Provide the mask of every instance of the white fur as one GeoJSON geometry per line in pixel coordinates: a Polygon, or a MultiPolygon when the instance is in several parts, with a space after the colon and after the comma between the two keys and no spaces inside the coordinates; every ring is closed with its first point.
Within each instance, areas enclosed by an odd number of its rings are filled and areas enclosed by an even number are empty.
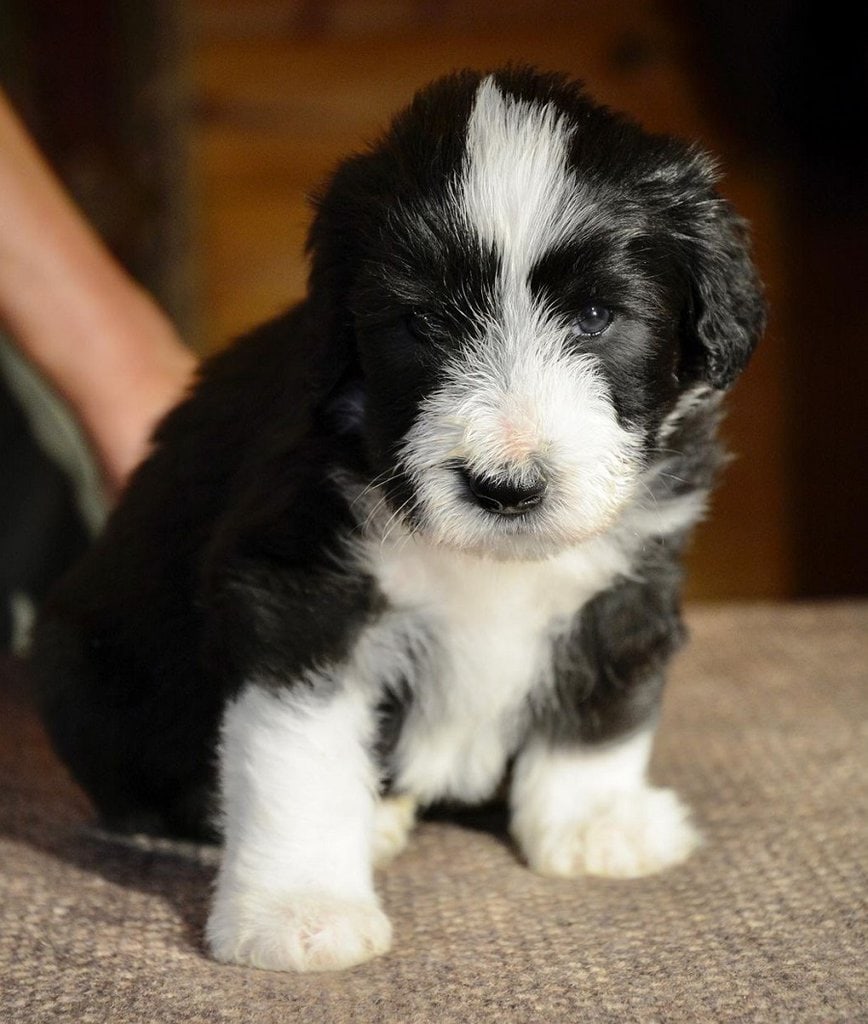
{"type": "Polygon", "coordinates": [[[658,443],[663,444],[669,439],[683,418],[702,405],[714,403],[719,405],[723,397],[723,393],[714,391],[715,390],[703,382],[692,387],[680,396],[674,407],[662,421],[658,429],[657,436],[658,443]]]}
{"type": "Polygon", "coordinates": [[[516,765],[511,796],[513,833],[532,869],[544,875],[569,878],[587,874],[615,877],[637,877],[659,871],[684,860],[698,844],[698,835],[688,819],[688,812],[673,791],[650,787],[645,779],[653,735],[648,729],[624,740],[601,747],[554,749],[544,741],[535,742],[522,752],[516,765]]]}
{"type": "Polygon", "coordinates": [[[394,610],[368,631],[361,646],[378,653],[365,659],[371,673],[387,683],[400,680],[411,688],[412,704],[394,755],[392,770],[397,790],[410,793],[423,804],[448,797],[471,801],[489,797],[500,781],[508,758],[515,752],[533,698],[543,694],[551,681],[551,645],[588,600],[631,571],[632,560],[647,536],[682,529],[693,510],[679,499],[636,507],[636,518],[628,516],[618,528],[548,558],[532,561],[493,560],[441,547],[421,536],[392,528],[386,540],[372,538],[360,549],[366,569],[371,572],[394,610]]]}
{"type": "Polygon", "coordinates": [[[390,925],[378,906],[372,883],[371,856],[376,778],[367,753],[373,722],[364,688],[351,685],[334,695],[302,700],[296,695],[251,685],[227,708],[222,729],[221,764],[225,848],[206,936],[216,959],[275,969],[313,970],[346,967],[387,950],[390,943],[390,925]]]}
{"type": "Polygon", "coordinates": [[[646,492],[645,500],[636,502],[624,517],[625,524],[642,536],[665,536],[683,531],[696,524],[704,516],[707,505],[707,491],[697,490],[664,500],[653,499],[651,491],[646,492]]]}
{"type": "Polygon", "coordinates": [[[568,165],[568,149],[572,128],[552,105],[538,105],[503,95],[491,76],[480,83],[468,127],[465,170],[459,186],[461,207],[480,239],[502,253],[506,275],[514,282],[525,282],[530,269],[543,254],[570,239],[594,213],[588,194],[581,191],[568,165]]]}

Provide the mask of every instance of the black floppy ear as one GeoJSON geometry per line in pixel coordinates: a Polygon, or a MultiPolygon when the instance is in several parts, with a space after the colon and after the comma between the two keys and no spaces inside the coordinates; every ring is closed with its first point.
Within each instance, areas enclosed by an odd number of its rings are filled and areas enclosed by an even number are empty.
{"type": "Polygon", "coordinates": [[[313,326],[327,347],[333,360],[352,376],[358,372],[358,356],[356,348],[354,318],[349,304],[354,279],[361,257],[361,242],[370,234],[378,206],[378,197],[372,194],[368,166],[372,157],[364,154],[343,161],[324,184],[311,198],[314,214],[306,245],[310,265],[307,305],[313,326]]]}
{"type": "Polygon", "coordinates": [[[749,235],[746,223],[736,214],[728,202],[713,191],[693,207],[695,212],[686,228],[687,245],[684,252],[689,293],[682,326],[684,347],[684,371],[688,377],[705,381],[716,389],[726,389],[745,367],[765,327],[766,306],[756,269],[752,261],[749,235]]]}
{"type": "Polygon", "coordinates": [[[667,225],[670,236],[665,245],[676,259],[675,275],[681,281],[683,300],[681,324],[682,358],[679,376],[685,384],[703,382],[720,391],[728,387],[744,369],[764,329],[766,309],[762,288],[753,262],[748,227],[716,189],[718,174],[714,160],[700,149],[667,136],[655,136],[656,150],[642,174],[641,187],[645,200],[660,213],[660,223],[667,225]]]}
{"type": "Polygon", "coordinates": [[[748,226],[716,188],[719,175],[714,160],[699,148],[668,137],[657,136],[658,148],[651,173],[644,176],[643,185],[651,202],[665,208],[664,219],[670,226],[680,267],[678,275],[686,285],[681,327],[683,353],[680,373],[683,383],[703,382],[720,391],[728,388],[745,367],[765,327],[766,307],[761,284],[753,262],[748,226]]]}

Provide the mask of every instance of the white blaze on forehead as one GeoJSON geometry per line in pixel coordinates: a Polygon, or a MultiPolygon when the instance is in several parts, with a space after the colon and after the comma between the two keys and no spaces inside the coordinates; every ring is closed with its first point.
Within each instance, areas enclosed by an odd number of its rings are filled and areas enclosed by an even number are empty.
{"type": "Polygon", "coordinates": [[[504,96],[490,76],[479,85],[467,132],[465,165],[461,182],[461,199],[465,216],[481,240],[493,246],[503,260],[504,270],[515,279],[524,280],[536,261],[549,250],[566,240],[575,230],[579,200],[575,179],[569,170],[567,156],[572,129],[552,104],[539,104],[504,96]]]}

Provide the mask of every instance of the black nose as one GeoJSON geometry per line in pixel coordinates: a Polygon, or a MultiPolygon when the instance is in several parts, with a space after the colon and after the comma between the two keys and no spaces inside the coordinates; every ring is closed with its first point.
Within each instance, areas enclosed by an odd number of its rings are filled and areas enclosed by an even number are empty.
{"type": "Polygon", "coordinates": [[[488,512],[509,516],[521,515],[538,506],[541,502],[546,490],[546,480],[539,472],[521,484],[473,474],[466,469],[462,469],[462,475],[477,504],[488,512]]]}

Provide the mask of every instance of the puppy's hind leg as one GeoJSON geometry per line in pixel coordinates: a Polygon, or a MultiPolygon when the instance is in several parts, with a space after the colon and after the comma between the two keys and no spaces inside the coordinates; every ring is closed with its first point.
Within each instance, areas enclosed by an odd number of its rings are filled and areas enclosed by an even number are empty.
{"type": "Polygon", "coordinates": [[[374,867],[383,867],[396,857],[406,848],[410,834],[415,824],[417,807],[415,799],[410,794],[392,794],[379,799],[375,810],[372,851],[374,867]]]}
{"type": "Polygon", "coordinates": [[[392,927],[380,908],[373,888],[371,854],[377,778],[368,753],[373,717],[363,693],[326,686],[322,694],[249,685],[226,711],[222,732],[221,763],[225,850],[207,930],[207,940],[216,959],[274,970],[316,971],[346,968],[388,951],[392,927]]]}

